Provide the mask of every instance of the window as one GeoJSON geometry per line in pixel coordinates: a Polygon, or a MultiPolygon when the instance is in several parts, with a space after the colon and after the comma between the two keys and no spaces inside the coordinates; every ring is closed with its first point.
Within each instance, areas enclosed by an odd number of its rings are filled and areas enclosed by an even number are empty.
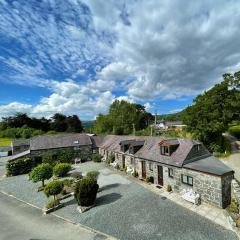
{"type": "Polygon", "coordinates": [[[160,151],[161,149],[161,155],[170,155],[169,152],[169,147],[167,146],[161,146],[160,151]]]}
{"type": "Polygon", "coordinates": [[[135,164],[134,163],[134,159],[135,158],[131,157],[131,165],[135,164]]]}
{"type": "Polygon", "coordinates": [[[182,183],[192,186],[193,186],[193,178],[189,176],[185,175],[182,174],[182,183]]]}
{"type": "Polygon", "coordinates": [[[172,168],[168,168],[168,176],[171,178],[173,178],[173,169],[172,168]]]}
{"type": "Polygon", "coordinates": [[[151,163],[149,163],[149,170],[152,171],[153,171],[153,164],[151,163]]]}

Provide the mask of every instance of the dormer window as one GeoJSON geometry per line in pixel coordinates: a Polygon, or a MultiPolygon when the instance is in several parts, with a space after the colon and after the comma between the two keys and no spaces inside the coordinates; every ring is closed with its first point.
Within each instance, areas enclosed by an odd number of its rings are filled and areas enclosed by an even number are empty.
{"type": "Polygon", "coordinates": [[[165,140],[164,140],[159,143],[160,147],[160,154],[163,155],[169,156],[178,148],[179,144],[179,143],[178,139],[167,139],[165,140]]]}
{"type": "Polygon", "coordinates": [[[79,142],[80,141],[76,140],[75,139],[74,144],[79,144],[79,142]]]}
{"type": "Polygon", "coordinates": [[[169,146],[162,146],[161,145],[160,150],[161,155],[168,155],[169,157],[169,151],[170,153],[169,149],[169,146]]]}

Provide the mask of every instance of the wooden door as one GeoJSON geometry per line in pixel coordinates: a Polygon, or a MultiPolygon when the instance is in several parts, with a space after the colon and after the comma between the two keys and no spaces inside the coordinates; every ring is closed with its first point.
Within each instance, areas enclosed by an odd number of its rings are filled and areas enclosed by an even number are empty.
{"type": "Polygon", "coordinates": [[[163,186],[163,167],[158,165],[157,169],[158,167],[158,184],[161,186],[163,186]]]}
{"type": "Polygon", "coordinates": [[[122,155],[122,167],[124,170],[125,166],[125,157],[126,156],[122,155]]]}
{"type": "Polygon", "coordinates": [[[146,162],[144,161],[140,162],[142,163],[142,178],[145,179],[146,177],[146,162]]]}

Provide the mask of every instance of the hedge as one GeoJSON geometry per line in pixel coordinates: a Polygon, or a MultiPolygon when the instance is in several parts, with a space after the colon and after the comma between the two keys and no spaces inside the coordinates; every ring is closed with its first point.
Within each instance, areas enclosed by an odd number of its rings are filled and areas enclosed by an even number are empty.
{"type": "Polygon", "coordinates": [[[236,125],[238,126],[233,126],[228,129],[229,133],[234,136],[238,139],[240,139],[240,125],[236,125]]]}
{"type": "Polygon", "coordinates": [[[94,179],[89,177],[84,177],[76,186],[74,195],[78,205],[83,206],[92,206],[95,202],[97,193],[99,186],[97,183],[98,182],[94,179]]]}
{"type": "Polygon", "coordinates": [[[62,177],[66,176],[67,174],[71,169],[71,165],[67,163],[60,163],[56,164],[53,168],[53,173],[55,176],[62,177]]]}
{"type": "Polygon", "coordinates": [[[9,161],[6,166],[7,177],[8,176],[14,176],[22,174],[26,174],[29,173],[34,166],[34,164],[30,158],[20,158],[20,159],[13,161],[9,161]]]}

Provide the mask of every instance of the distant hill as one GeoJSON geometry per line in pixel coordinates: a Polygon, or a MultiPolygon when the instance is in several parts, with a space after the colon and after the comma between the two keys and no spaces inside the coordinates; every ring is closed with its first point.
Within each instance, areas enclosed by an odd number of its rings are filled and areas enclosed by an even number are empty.
{"type": "Polygon", "coordinates": [[[94,125],[94,121],[82,121],[82,125],[84,129],[92,129],[94,125]]]}
{"type": "Polygon", "coordinates": [[[183,111],[176,113],[170,114],[158,115],[157,118],[158,120],[162,120],[163,119],[167,121],[181,121],[183,120],[183,116],[184,112],[183,113],[184,109],[183,111]]]}

